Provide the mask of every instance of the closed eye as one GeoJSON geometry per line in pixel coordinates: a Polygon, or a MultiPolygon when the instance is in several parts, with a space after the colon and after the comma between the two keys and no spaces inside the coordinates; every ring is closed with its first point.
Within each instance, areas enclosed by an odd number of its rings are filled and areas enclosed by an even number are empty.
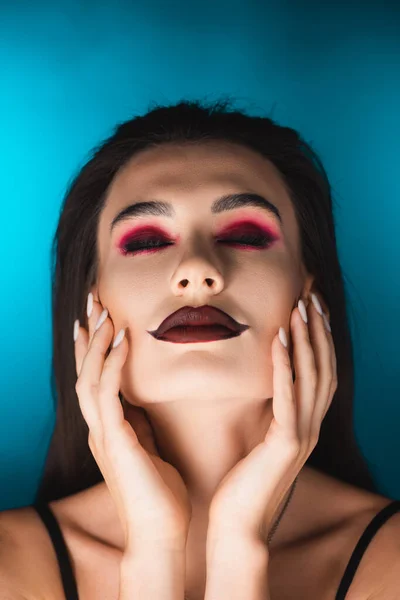
{"type": "MultiPolygon", "coordinates": [[[[256,233],[252,234],[248,234],[231,238],[223,239],[218,240],[218,243],[229,244],[245,247],[252,247],[262,249],[269,247],[276,239],[272,236],[261,233],[256,233]]],[[[131,255],[140,252],[144,252],[158,249],[173,245],[173,242],[163,242],[161,238],[157,237],[151,237],[151,238],[136,240],[131,240],[121,246],[121,250],[124,255],[131,255]]]]}

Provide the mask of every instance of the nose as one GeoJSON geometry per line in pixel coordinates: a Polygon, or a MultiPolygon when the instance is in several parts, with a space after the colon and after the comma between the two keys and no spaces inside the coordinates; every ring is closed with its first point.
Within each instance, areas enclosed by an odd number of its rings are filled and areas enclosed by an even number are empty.
{"type": "Polygon", "coordinates": [[[196,297],[206,294],[210,294],[215,295],[220,293],[224,286],[224,280],[222,275],[215,266],[208,261],[198,257],[191,257],[191,258],[181,262],[177,270],[172,278],[171,284],[173,291],[177,296],[189,295],[196,297]]]}

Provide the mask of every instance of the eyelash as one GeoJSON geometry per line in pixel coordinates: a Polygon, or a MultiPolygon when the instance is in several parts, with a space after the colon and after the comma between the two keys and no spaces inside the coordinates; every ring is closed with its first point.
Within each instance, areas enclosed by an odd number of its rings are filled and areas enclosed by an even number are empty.
{"type": "MultiPolygon", "coordinates": [[[[252,234],[244,234],[232,240],[222,240],[223,242],[245,246],[249,246],[264,249],[271,245],[275,240],[272,236],[261,233],[256,233],[252,234]]],[[[138,241],[131,241],[121,246],[121,250],[124,255],[131,255],[141,251],[141,250],[154,249],[159,249],[173,244],[169,242],[159,244],[149,243],[162,239],[159,237],[154,236],[138,241]]]]}

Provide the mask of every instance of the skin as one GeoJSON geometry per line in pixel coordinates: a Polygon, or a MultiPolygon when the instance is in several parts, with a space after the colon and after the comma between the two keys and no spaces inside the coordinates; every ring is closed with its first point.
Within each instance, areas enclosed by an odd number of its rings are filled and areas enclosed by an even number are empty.
{"type": "MultiPolygon", "coordinates": [[[[272,374],[271,343],[281,325],[285,328],[291,351],[290,316],[300,296],[308,307],[314,279],[306,272],[301,260],[299,231],[293,207],[278,170],[271,162],[251,150],[235,144],[214,142],[190,147],[161,147],[145,151],[131,160],[113,181],[99,222],[98,233],[99,267],[98,280],[91,290],[97,303],[108,310],[116,333],[124,326],[129,344],[129,352],[122,370],[121,389],[125,401],[144,408],[152,425],[161,456],[177,468],[187,487],[192,506],[192,517],[188,540],[188,554],[204,557],[207,511],[216,488],[227,473],[263,439],[272,417],[272,374]],[[276,205],[282,216],[279,242],[270,248],[248,252],[241,249],[214,245],[213,236],[227,225],[244,217],[258,216],[265,225],[277,226],[272,217],[257,208],[238,209],[214,216],[210,210],[213,199],[224,194],[246,191],[262,194],[276,205]],[[165,317],[182,306],[213,304],[251,327],[241,337],[203,344],[174,344],[155,340],[145,331],[156,328],[165,317]],[[118,244],[123,235],[138,223],[137,219],[118,224],[110,237],[109,226],[116,213],[129,204],[147,199],[157,199],[172,202],[177,217],[140,217],[143,225],[159,225],[172,236],[179,235],[181,240],[166,249],[154,253],[124,257],[118,251],[118,244]],[[206,278],[214,280],[214,286],[207,285],[206,278]]],[[[98,487],[104,499],[108,496],[104,485],[98,487]]],[[[319,295],[324,311],[330,314],[319,295]]]]}
{"type": "MultiPolygon", "coordinates": [[[[298,299],[303,298],[309,314],[310,293],[315,291],[329,319],[328,308],[301,261],[299,232],[292,203],[277,169],[266,159],[239,144],[215,143],[190,147],[162,147],[145,151],[130,161],[114,180],[100,218],[97,238],[100,260],[98,279],[92,288],[97,316],[107,307],[116,334],[125,326],[129,349],[122,371],[121,390],[126,402],[144,408],[152,425],[160,455],[178,469],[185,482],[193,508],[186,550],[186,591],[191,600],[204,598],[206,570],[205,552],[209,505],[218,485],[233,467],[263,440],[272,418],[272,368],[271,343],[280,326],[284,327],[292,350],[289,322],[298,299]],[[213,216],[210,211],[212,200],[226,193],[247,191],[262,194],[277,206],[283,218],[280,242],[269,249],[249,251],[214,244],[213,235],[230,222],[257,214],[267,226],[272,218],[255,208],[241,209],[213,216]],[[166,316],[184,305],[214,304],[251,328],[242,335],[228,340],[193,345],[158,342],[145,331],[155,329],[166,316]],[[179,243],[151,254],[122,257],[116,246],[123,234],[137,222],[118,224],[110,238],[109,226],[116,213],[128,204],[148,198],[171,201],[177,213],[176,218],[146,217],[142,224],[161,225],[170,235],[180,235],[179,243]]],[[[290,598],[300,589],[307,590],[307,597],[333,597],[353,547],[372,517],[390,500],[349,486],[305,465],[299,473],[295,492],[272,541],[273,551],[268,571],[271,597],[290,598]]],[[[77,494],[48,503],[60,524],[75,561],[83,596],[96,597],[107,590],[111,598],[116,596],[119,566],[124,549],[124,535],[110,491],[103,482],[77,494]]],[[[49,597],[64,597],[54,550],[39,518],[27,509],[2,512],[0,525],[17,540],[18,555],[10,554],[10,568],[19,582],[23,572],[27,590],[41,590],[48,584],[49,597]],[[55,575],[41,577],[52,563],[55,575]],[[32,549],[26,546],[32,538],[32,549]]],[[[386,570],[398,553],[399,528],[393,517],[380,534],[380,543],[371,546],[352,588],[359,598],[387,579],[386,570]]]]}
{"type": "Polygon", "coordinates": [[[134,158],[114,180],[99,223],[98,240],[100,266],[98,282],[91,290],[95,299],[108,309],[116,333],[125,326],[130,349],[122,371],[121,390],[126,401],[145,409],[154,429],[159,449],[164,459],[176,466],[184,479],[194,506],[205,506],[210,502],[216,487],[229,470],[261,440],[272,417],[272,378],[271,341],[281,325],[290,339],[289,325],[290,315],[300,296],[307,300],[313,281],[300,263],[299,234],[293,208],[276,169],[270,162],[251,151],[234,145],[216,144],[206,147],[153,149],[134,158]],[[224,193],[254,191],[268,197],[280,210],[284,222],[281,243],[273,249],[251,252],[225,247],[218,250],[212,240],[212,232],[239,218],[260,213],[266,225],[274,221],[254,207],[213,216],[209,208],[214,198],[224,193]],[[230,340],[193,345],[169,343],[155,340],[145,331],[157,327],[167,315],[183,305],[215,304],[251,328],[243,334],[230,340]],[[136,199],[163,199],[172,202],[178,215],[175,220],[164,217],[148,217],[140,219],[146,224],[161,224],[168,233],[181,235],[181,242],[154,254],[122,257],[116,247],[119,240],[138,220],[117,225],[110,238],[108,228],[114,214],[136,199]],[[215,280],[215,289],[208,286],[205,277],[215,280]],[[187,279],[189,283],[184,288],[180,282],[187,279]]]}

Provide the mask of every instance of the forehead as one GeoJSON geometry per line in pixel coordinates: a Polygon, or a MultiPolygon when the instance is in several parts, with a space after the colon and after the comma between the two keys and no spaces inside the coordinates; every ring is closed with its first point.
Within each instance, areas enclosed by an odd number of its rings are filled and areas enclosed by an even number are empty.
{"type": "Polygon", "coordinates": [[[119,201],[132,198],[133,193],[141,196],[145,194],[150,196],[161,192],[166,193],[193,190],[206,184],[204,183],[245,186],[263,186],[264,191],[270,190],[278,196],[287,194],[278,170],[272,163],[256,152],[237,144],[211,141],[206,143],[182,146],[174,145],[162,145],[155,148],[147,149],[134,156],[116,175],[110,187],[108,199],[108,203],[113,203],[116,208],[119,201]],[[128,194],[128,198],[120,198],[128,194]]]}
{"type": "Polygon", "coordinates": [[[187,206],[190,213],[195,205],[197,213],[204,212],[204,216],[209,216],[211,204],[216,197],[225,193],[253,192],[264,195],[277,206],[282,216],[284,231],[296,247],[298,234],[296,220],[292,204],[279,171],[273,163],[252,149],[234,143],[214,141],[209,141],[190,145],[165,144],[142,151],[130,159],[117,174],[109,188],[106,203],[102,214],[100,228],[105,233],[115,214],[129,204],[148,199],[156,199],[171,202],[181,215],[179,208],[187,206]]]}

